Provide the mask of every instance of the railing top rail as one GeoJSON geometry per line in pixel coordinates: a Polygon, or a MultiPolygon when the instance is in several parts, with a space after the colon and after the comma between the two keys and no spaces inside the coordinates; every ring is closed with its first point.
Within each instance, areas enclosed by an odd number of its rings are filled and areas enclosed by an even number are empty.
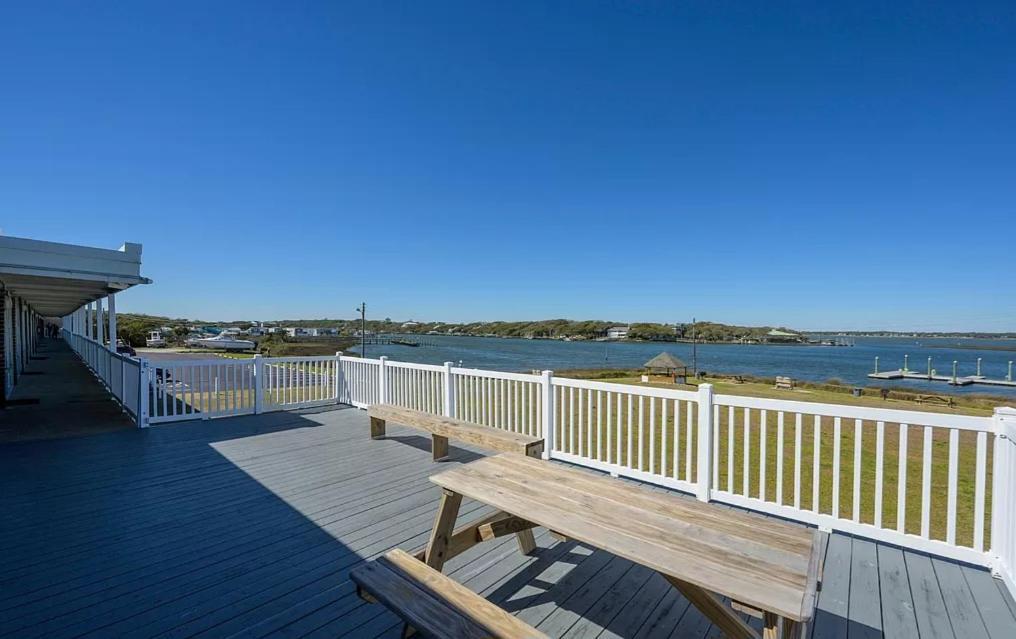
{"type": "Polygon", "coordinates": [[[668,389],[637,385],[559,377],[554,376],[553,381],[554,385],[629,394],[633,394],[660,398],[693,401],[697,400],[698,392],[678,389],[668,389]]]}
{"type": "Polygon", "coordinates": [[[988,417],[949,414],[887,408],[854,406],[839,404],[816,403],[800,401],[718,394],[714,396],[714,403],[718,405],[799,413],[803,414],[895,423],[904,423],[910,425],[939,427],[988,432],[993,432],[992,418],[988,417]]]}
{"type": "Polygon", "coordinates": [[[480,377],[498,379],[503,379],[526,382],[537,382],[541,380],[541,376],[528,374],[465,368],[457,368],[453,367],[450,372],[454,375],[480,377]]]}
{"type": "Polygon", "coordinates": [[[168,368],[180,368],[206,366],[252,366],[254,362],[253,358],[243,359],[217,358],[210,358],[208,359],[169,359],[147,360],[151,368],[165,369],[168,368]]]}
{"type": "MultiPolygon", "coordinates": [[[[285,357],[265,357],[260,360],[265,364],[286,363],[300,363],[311,362],[334,361],[336,356],[287,356],[285,357]]],[[[253,361],[252,359],[247,361],[253,361]]]]}
{"type": "Polygon", "coordinates": [[[347,356],[344,355],[339,357],[340,361],[345,362],[358,363],[379,365],[381,361],[380,359],[364,358],[359,357],[347,356]]]}
{"type": "Polygon", "coordinates": [[[421,364],[408,362],[394,361],[387,361],[385,365],[395,368],[412,369],[432,371],[440,372],[444,370],[443,366],[439,365],[421,364]]]}

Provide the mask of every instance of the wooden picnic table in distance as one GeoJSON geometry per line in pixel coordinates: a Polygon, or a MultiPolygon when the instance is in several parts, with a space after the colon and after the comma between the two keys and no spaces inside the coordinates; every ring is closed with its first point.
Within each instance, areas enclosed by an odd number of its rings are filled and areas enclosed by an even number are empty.
{"type": "Polygon", "coordinates": [[[788,637],[797,637],[813,615],[826,538],[826,533],[750,513],[723,508],[676,495],[654,492],[613,479],[506,452],[431,476],[431,481],[445,489],[428,546],[419,556],[439,571],[447,559],[474,544],[504,534],[519,534],[524,553],[529,545],[521,535],[536,525],[658,571],[729,637],[758,637],[758,633],[716,595],[727,597],[744,609],[756,611],[763,617],[764,637],[788,637]],[[455,520],[463,496],[495,507],[499,512],[455,529],[455,520]]]}

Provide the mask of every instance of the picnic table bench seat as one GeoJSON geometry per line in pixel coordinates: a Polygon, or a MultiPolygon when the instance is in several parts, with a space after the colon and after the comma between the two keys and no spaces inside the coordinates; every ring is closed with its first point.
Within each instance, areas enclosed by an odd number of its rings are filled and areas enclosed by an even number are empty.
{"type": "Polygon", "coordinates": [[[544,634],[404,551],[396,549],[376,560],[363,564],[352,571],[350,576],[362,598],[382,603],[405,622],[407,636],[410,628],[422,637],[466,639],[481,638],[515,639],[546,638],[544,634]]]}
{"type": "Polygon", "coordinates": [[[499,452],[513,452],[532,457],[538,457],[543,453],[544,439],[481,425],[457,419],[387,404],[374,404],[367,409],[370,420],[370,434],[372,439],[384,438],[386,430],[386,423],[390,421],[405,426],[417,428],[432,433],[432,458],[436,461],[448,457],[448,440],[452,439],[499,452]]]}

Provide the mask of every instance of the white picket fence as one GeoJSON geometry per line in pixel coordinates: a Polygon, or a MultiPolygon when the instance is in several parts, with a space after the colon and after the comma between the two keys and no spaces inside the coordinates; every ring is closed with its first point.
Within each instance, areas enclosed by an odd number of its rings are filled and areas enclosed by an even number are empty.
{"type": "Polygon", "coordinates": [[[993,416],[982,417],[715,394],[707,383],[692,391],[553,377],[553,373],[523,374],[409,363],[346,356],[148,361],[120,357],[79,336],[68,335],[68,341],[142,426],[163,422],[220,417],[341,403],[361,408],[383,402],[545,438],[545,457],[687,492],[704,501],[717,501],[992,568],[1016,595],[1016,408],[998,408],[993,416]]]}

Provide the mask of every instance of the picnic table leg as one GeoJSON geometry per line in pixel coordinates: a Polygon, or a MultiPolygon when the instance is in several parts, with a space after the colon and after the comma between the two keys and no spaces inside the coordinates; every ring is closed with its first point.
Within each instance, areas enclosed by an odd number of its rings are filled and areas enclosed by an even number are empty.
{"type": "Polygon", "coordinates": [[[449,442],[448,437],[436,435],[432,435],[432,449],[433,461],[438,461],[447,457],[448,457],[448,452],[449,442]]]}
{"type": "Polygon", "coordinates": [[[384,437],[386,433],[386,423],[384,419],[374,417],[370,417],[370,433],[371,439],[379,439],[384,437]]]}
{"type": "Polygon", "coordinates": [[[713,595],[702,588],[668,575],[664,575],[668,582],[684,595],[687,599],[722,631],[724,635],[733,639],[754,639],[758,638],[758,633],[744,622],[733,610],[713,595]]]}
{"type": "Polygon", "coordinates": [[[425,563],[432,568],[440,572],[446,560],[446,553],[462,499],[460,494],[444,489],[432,531],[425,554],[425,563]]]}
{"type": "Polygon", "coordinates": [[[516,533],[516,538],[520,552],[525,555],[529,555],[536,550],[536,543],[532,529],[530,528],[516,533]]]}

